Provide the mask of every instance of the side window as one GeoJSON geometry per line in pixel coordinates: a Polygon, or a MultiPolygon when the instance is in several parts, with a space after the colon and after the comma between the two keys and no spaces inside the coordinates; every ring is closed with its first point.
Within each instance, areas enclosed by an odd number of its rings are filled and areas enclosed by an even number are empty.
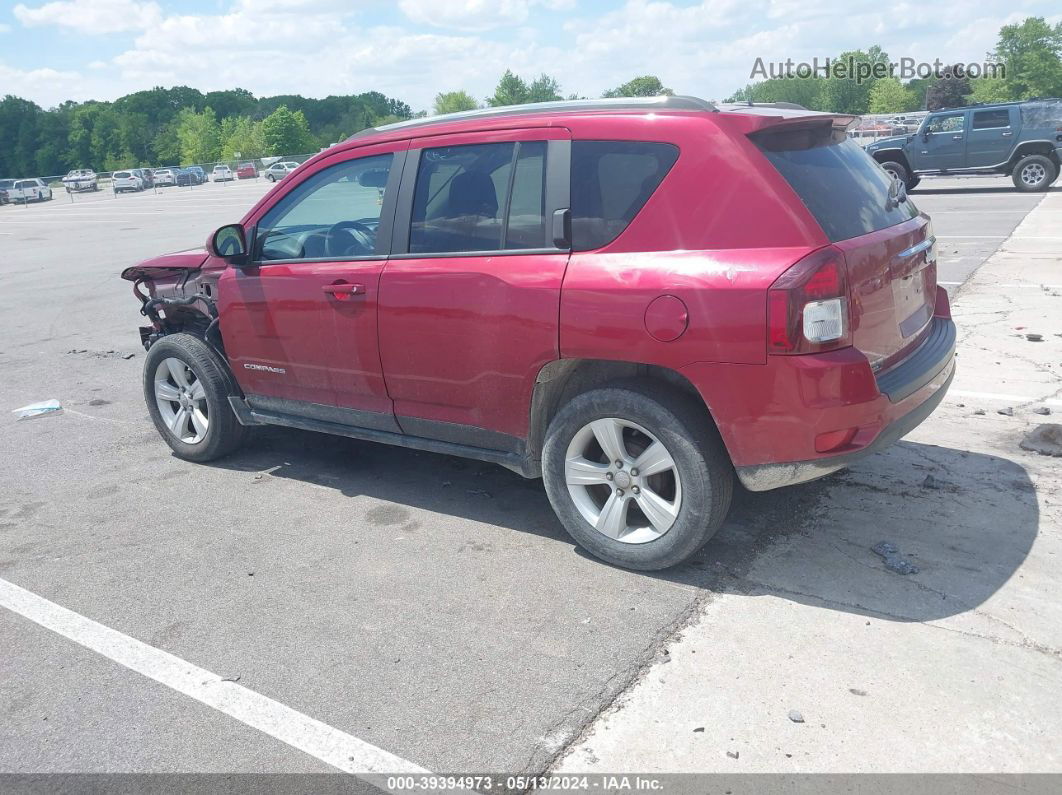
{"type": "Polygon", "coordinates": [[[426,149],[421,152],[413,200],[409,250],[413,253],[471,252],[542,248],[545,244],[544,206],[546,141],[480,144],[426,149]]]}
{"type": "Polygon", "coordinates": [[[659,185],[677,159],[679,152],[677,147],[671,144],[621,141],[573,141],[572,146],[571,198],[573,250],[589,250],[603,246],[615,239],[628,225],[659,185]]]}
{"type": "Polygon", "coordinates": [[[1010,126],[1009,110],[1005,109],[995,109],[997,110],[975,111],[973,115],[972,124],[972,129],[981,129],[1002,128],[1010,126]]]}
{"type": "Polygon", "coordinates": [[[504,244],[504,249],[535,249],[544,247],[545,231],[545,182],[546,142],[539,141],[519,143],[512,184],[510,207],[504,244]]]}
{"type": "Polygon", "coordinates": [[[255,245],[255,260],[262,262],[310,259],[347,259],[377,254],[377,234],[387,184],[393,158],[393,154],[381,154],[343,162],[318,172],[298,185],[268,211],[258,224],[255,245]]]}
{"type": "Polygon", "coordinates": [[[964,128],[964,114],[943,115],[932,117],[927,128],[929,132],[937,133],[958,132],[962,132],[964,128]]]}

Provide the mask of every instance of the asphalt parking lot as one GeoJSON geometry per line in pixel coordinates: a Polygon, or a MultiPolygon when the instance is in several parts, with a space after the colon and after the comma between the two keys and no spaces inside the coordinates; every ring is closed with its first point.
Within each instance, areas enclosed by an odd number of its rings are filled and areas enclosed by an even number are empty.
{"type": "MultiPolygon", "coordinates": [[[[262,181],[129,194],[59,195],[48,204],[0,207],[0,404],[8,408],[57,397],[65,413],[21,423],[5,411],[0,460],[0,579],[336,730],[430,771],[542,772],[658,657],[667,640],[722,588],[716,563],[745,571],[780,541],[813,529],[823,483],[756,495],[739,495],[731,520],[699,561],[655,576],[609,568],[577,550],[554,517],[541,486],[496,466],[283,429],[266,429],[240,454],[204,467],[175,459],[150,425],[142,395],[138,305],[118,275],[125,265],[157,253],[198,246],[216,226],[237,220],[271,185],[262,181]]],[[[5,609],[0,614],[0,772],[329,772],[333,766],[292,746],[295,719],[266,731],[169,687],[5,609]]],[[[913,197],[932,216],[941,251],[939,280],[954,291],[1006,238],[1043,196],[1016,193],[1007,180],[925,179],[913,197]]],[[[1024,516],[988,589],[1014,575],[1035,534],[1024,516]]],[[[894,474],[919,456],[907,448],[853,476],[871,483],[877,471],[894,474]]],[[[821,560],[789,556],[796,577],[821,578],[821,560]]],[[[959,607],[928,607],[911,598],[913,620],[930,620],[959,607]]],[[[903,500],[891,500],[861,511],[903,511],[903,500]]],[[[968,604],[988,596],[971,586],[968,604]]]]}

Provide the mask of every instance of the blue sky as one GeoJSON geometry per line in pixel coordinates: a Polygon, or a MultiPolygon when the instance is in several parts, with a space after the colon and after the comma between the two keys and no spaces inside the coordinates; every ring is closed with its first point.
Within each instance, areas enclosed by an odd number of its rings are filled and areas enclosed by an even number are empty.
{"type": "Polygon", "coordinates": [[[184,84],[206,91],[240,86],[260,95],[295,93],[311,96],[378,90],[426,110],[437,91],[464,89],[483,99],[506,67],[530,78],[544,71],[558,78],[565,93],[593,96],[636,75],[653,72],[677,92],[719,99],[746,83],[756,57],[772,60],[824,58],[843,50],[881,44],[893,58],[911,57],[921,61],[983,61],[1001,25],[1034,15],[1062,21],[1058,0],[1020,0],[1016,2],[817,0],[501,0],[281,0],[0,0],[0,94],[17,94],[49,107],[65,99],[111,99],[137,89],[184,84]]]}

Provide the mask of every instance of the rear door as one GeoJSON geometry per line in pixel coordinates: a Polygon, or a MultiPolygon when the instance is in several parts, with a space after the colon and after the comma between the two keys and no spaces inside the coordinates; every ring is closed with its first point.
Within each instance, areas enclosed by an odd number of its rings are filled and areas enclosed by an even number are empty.
{"type": "Polygon", "coordinates": [[[360,148],[325,161],[294,184],[253,220],[252,265],[227,269],[219,282],[221,327],[235,375],[253,407],[385,430],[397,430],[384,384],[377,343],[377,307],[380,277],[390,242],[394,208],[406,142],[360,148]]]}
{"type": "Polygon", "coordinates": [[[401,429],[409,434],[497,449],[516,449],[527,432],[531,391],[540,367],[558,357],[558,317],[561,285],[569,254],[566,241],[555,246],[552,229],[553,213],[568,209],[569,132],[556,127],[440,136],[414,141],[407,155],[392,252],[380,285],[380,350],[385,378],[401,429]]]}
{"type": "Polygon", "coordinates": [[[970,128],[967,138],[967,167],[985,167],[994,166],[1007,161],[1014,144],[1014,130],[1018,121],[1017,117],[1018,111],[1016,107],[1009,107],[972,111],[970,128]]]}
{"type": "Polygon", "coordinates": [[[790,129],[758,134],[753,139],[811,212],[832,244],[844,253],[849,283],[853,345],[866,355],[875,371],[890,366],[920,340],[932,317],[936,295],[936,247],[928,217],[920,213],[902,189],[902,184],[892,180],[857,144],[842,133],[822,126],[812,134],[809,130],[790,129]]]}

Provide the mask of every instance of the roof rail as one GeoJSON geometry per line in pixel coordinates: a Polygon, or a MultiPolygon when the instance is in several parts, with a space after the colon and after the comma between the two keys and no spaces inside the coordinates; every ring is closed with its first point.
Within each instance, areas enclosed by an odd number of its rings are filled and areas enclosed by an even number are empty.
{"type": "Polygon", "coordinates": [[[373,134],[468,119],[489,119],[550,112],[575,112],[599,110],[642,110],[648,112],[659,110],[686,110],[715,112],[717,108],[711,102],[692,96],[655,96],[651,97],[632,97],[609,99],[591,99],[556,101],[492,107],[413,119],[386,125],[364,129],[345,139],[350,140],[373,134]]]}
{"type": "Polygon", "coordinates": [[[783,109],[798,110],[809,110],[806,107],[796,103],[780,101],[781,102],[756,102],[748,101],[744,103],[731,103],[735,105],[744,105],[748,107],[759,107],[783,109]]]}
{"type": "Polygon", "coordinates": [[[1025,99],[996,102],[987,102],[969,103],[965,105],[943,107],[931,112],[971,109],[986,107],[1018,105],[1035,102],[1057,102],[1062,101],[1059,97],[1034,97],[1025,99]]]}

